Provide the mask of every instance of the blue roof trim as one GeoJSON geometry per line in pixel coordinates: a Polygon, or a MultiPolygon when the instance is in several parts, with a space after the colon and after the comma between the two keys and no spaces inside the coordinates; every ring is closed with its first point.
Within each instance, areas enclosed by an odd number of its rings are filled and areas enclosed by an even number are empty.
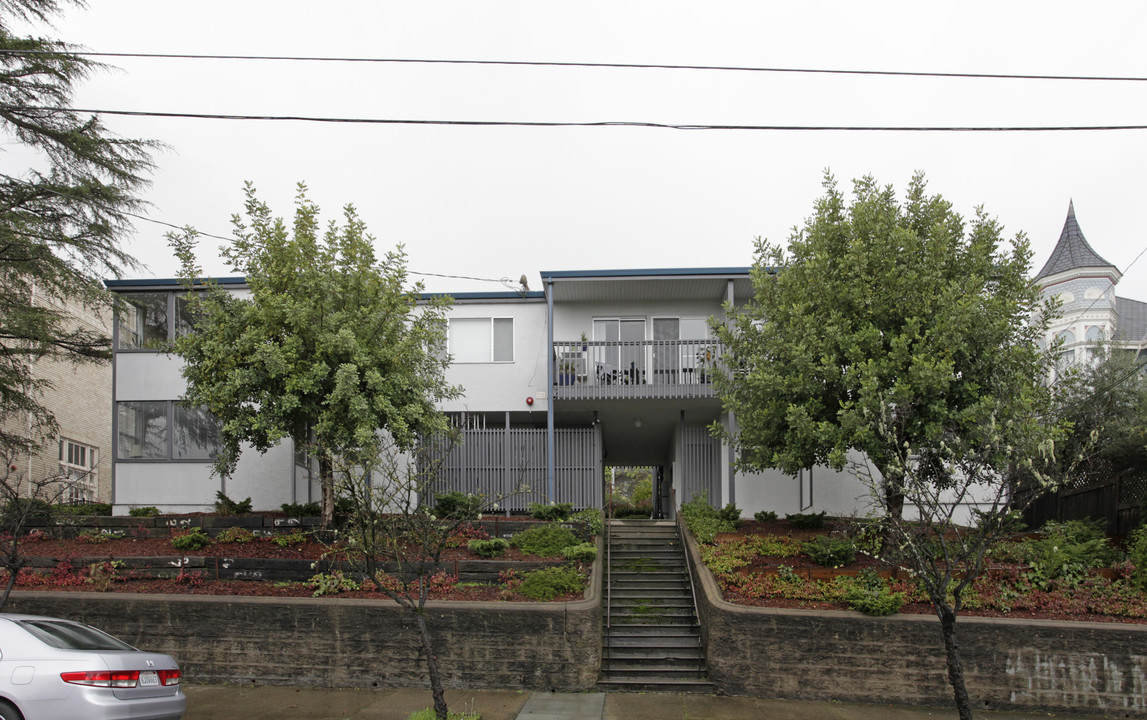
{"type": "MultiPolygon", "coordinates": [[[[151,278],[149,279],[110,279],[103,282],[108,289],[142,287],[179,286],[184,282],[178,278],[151,278]]],[[[231,277],[224,277],[204,278],[203,280],[214,282],[221,285],[239,285],[246,284],[245,276],[233,276],[231,277]]]]}
{"type": "Polygon", "coordinates": [[[560,271],[542,271],[540,274],[543,279],[608,278],[629,277],[664,277],[750,275],[750,267],[704,267],[702,268],[665,268],[631,269],[582,270],[560,271]]]}
{"type": "Polygon", "coordinates": [[[541,300],[545,298],[544,291],[531,291],[524,293],[513,291],[475,291],[473,292],[444,292],[422,293],[421,298],[426,299],[448,297],[458,300],[517,300],[528,299],[541,300]]]}

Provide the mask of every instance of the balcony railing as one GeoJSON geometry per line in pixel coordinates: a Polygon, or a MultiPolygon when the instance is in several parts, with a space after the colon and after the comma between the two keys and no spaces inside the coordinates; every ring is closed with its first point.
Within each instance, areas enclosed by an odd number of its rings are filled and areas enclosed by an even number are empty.
{"type": "Polygon", "coordinates": [[[679,398],[713,398],[712,371],[721,356],[721,345],[714,340],[647,340],[643,341],[579,341],[555,342],[552,355],[555,399],[679,398]]]}

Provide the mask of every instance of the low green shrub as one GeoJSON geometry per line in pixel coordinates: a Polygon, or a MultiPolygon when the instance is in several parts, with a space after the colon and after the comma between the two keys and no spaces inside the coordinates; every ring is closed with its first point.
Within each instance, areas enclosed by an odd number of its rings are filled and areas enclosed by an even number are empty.
{"type": "Polygon", "coordinates": [[[573,514],[573,508],[572,503],[552,503],[548,504],[538,503],[530,503],[528,507],[530,515],[536,519],[542,520],[548,522],[562,522],[567,520],[573,514]]]}
{"type": "Polygon", "coordinates": [[[252,532],[242,527],[228,527],[221,531],[215,538],[216,542],[223,543],[246,543],[251,541],[255,538],[252,532]]]}
{"type": "Polygon", "coordinates": [[[729,503],[725,506],[717,511],[717,515],[720,520],[731,523],[735,526],[740,522],[742,513],[740,508],[739,508],[733,503],[729,503]]]}
{"type": "Polygon", "coordinates": [[[1140,527],[1129,534],[1127,538],[1128,559],[1135,568],[1131,577],[1136,586],[1142,591],[1147,592],[1147,525],[1140,527]]]}
{"type": "Polygon", "coordinates": [[[103,544],[124,537],[124,533],[111,531],[104,532],[97,529],[87,529],[78,534],[77,539],[79,542],[89,544],[103,544]]]}
{"type": "Polygon", "coordinates": [[[768,523],[776,521],[778,517],[776,511],[759,511],[754,514],[754,519],[760,523],[768,523]]]}
{"type": "Polygon", "coordinates": [[[597,556],[597,551],[596,546],[590,543],[580,543],[578,544],[564,548],[562,552],[563,556],[567,559],[577,563],[593,563],[597,556]]]}
{"type": "Polygon", "coordinates": [[[352,591],[360,589],[359,583],[347,577],[339,570],[332,570],[328,573],[318,573],[303,583],[308,587],[315,588],[312,596],[317,597],[352,591]]]}
{"type": "Polygon", "coordinates": [[[622,502],[615,502],[612,507],[612,515],[615,519],[638,518],[650,518],[652,515],[652,506],[651,502],[632,503],[622,502]]]}
{"type": "Polygon", "coordinates": [[[564,594],[583,591],[585,586],[585,579],[574,567],[570,566],[546,568],[532,572],[526,575],[518,588],[519,593],[531,599],[547,601],[564,594]]]}
{"type": "Polygon", "coordinates": [[[866,569],[861,574],[853,588],[846,594],[846,600],[850,608],[855,611],[874,616],[885,616],[894,614],[899,611],[904,601],[904,594],[900,592],[893,592],[889,586],[874,572],[870,569],[866,569]]]}
{"type": "Polygon", "coordinates": [[[1047,523],[1042,530],[1043,538],[1026,542],[1031,571],[1027,575],[1030,582],[1043,589],[1048,589],[1053,581],[1059,580],[1072,586],[1081,582],[1089,569],[1106,567],[1119,558],[1119,551],[1111,546],[1106,535],[1106,523],[1102,520],[1070,520],[1072,521],[1047,523]]]}
{"type": "Polygon", "coordinates": [[[184,551],[192,551],[201,549],[207,546],[211,542],[211,538],[199,527],[191,527],[185,532],[174,535],[171,541],[172,546],[176,549],[184,551]]]}
{"type": "Polygon", "coordinates": [[[570,518],[570,522],[579,522],[584,524],[589,537],[595,537],[601,534],[604,526],[603,514],[601,510],[596,508],[586,508],[573,514],[570,518]]]}
{"type": "Polygon", "coordinates": [[[112,516],[112,505],[105,503],[90,503],[61,504],[53,507],[53,514],[58,517],[112,516]]]}
{"type": "Polygon", "coordinates": [[[140,506],[136,507],[129,508],[129,515],[132,517],[156,517],[160,515],[160,512],[158,508],[154,506],[140,506]]]}
{"type": "MultiPolygon", "coordinates": [[[[412,713],[408,716],[407,720],[436,720],[437,716],[433,707],[429,707],[412,713]]],[[[448,711],[448,720],[481,720],[480,714],[473,712],[460,712],[448,711]]]]}
{"type": "Polygon", "coordinates": [[[824,527],[825,523],[826,511],[806,514],[799,513],[786,515],[785,519],[794,529],[820,529],[824,527]]]}
{"type": "Polygon", "coordinates": [[[280,506],[282,512],[291,517],[316,517],[321,515],[321,506],[319,502],[310,502],[305,504],[293,503],[285,503],[280,506]]]}
{"type": "Polygon", "coordinates": [[[252,499],[249,497],[241,501],[234,501],[221,491],[217,491],[214,506],[217,513],[224,516],[249,514],[252,510],[252,499]]]}
{"type": "Polygon", "coordinates": [[[437,496],[433,514],[438,517],[466,521],[477,520],[483,506],[482,497],[455,491],[437,496]]]}
{"type": "Polygon", "coordinates": [[[289,533],[274,534],[270,539],[272,543],[279,547],[285,548],[289,546],[306,542],[307,538],[307,534],[297,529],[289,533]]]}
{"type": "Polygon", "coordinates": [[[13,526],[22,518],[24,522],[31,521],[49,521],[52,517],[54,508],[51,504],[41,498],[14,498],[6,503],[0,515],[0,524],[9,527],[13,526]]]}
{"type": "Polygon", "coordinates": [[[468,549],[484,558],[494,558],[502,555],[509,546],[509,542],[502,538],[493,538],[491,539],[473,539],[468,541],[467,545],[468,549]]]}
{"type": "Polygon", "coordinates": [[[544,557],[560,556],[565,548],[578,544],[578,539],[571,529],[551,523],[536,527],[514,534],[511,539],[511,544],[519,549],[524,553],[544,557]]]}
{"type": "Polygon", "coordinates": [[[736,527],[736,521],[731,519],[734,511],[739,519],[740,512],[735,505],[729,504],[722,510],[718,510],[709,504],[707,498],[703,495],[697,494],[689,502],[682,504],[680,512],[682,518],[699,542],[706,544],[712,543],[718,533],[735,531],[736,527]]]}
{"type": "Polygon", "coordinates": [[[802,549],[816,564],[828,567],[838,567],[850,564],[855,559],[856,551],[855,545],[851,539],[833,537],[822,535],[802,544],[802,549]]]}

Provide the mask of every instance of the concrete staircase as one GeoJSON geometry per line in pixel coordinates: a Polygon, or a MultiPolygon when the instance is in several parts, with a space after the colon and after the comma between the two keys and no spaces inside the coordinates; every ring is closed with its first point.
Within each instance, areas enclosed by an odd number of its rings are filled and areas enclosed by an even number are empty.
{"type": "Polygon", "coordinates": [[[602,671],[597,688],[608,691],[712,693],[715,687],[707,679],[706,666],[682,542],[673,521],[615,520],[610,526],[609,585],[605,592],[606,626],[603,639],[602,671]]]}

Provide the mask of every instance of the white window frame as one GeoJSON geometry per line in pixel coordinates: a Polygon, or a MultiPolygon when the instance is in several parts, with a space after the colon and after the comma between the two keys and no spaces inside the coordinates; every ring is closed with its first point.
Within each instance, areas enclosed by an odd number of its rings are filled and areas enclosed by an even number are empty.
{"type": "Polygon", "coordinates": [[[59,441],[59,461],[61,473],[69,484],[66,493],[66,500],[73,503],[86,502],[94,502],[98,494],[98,476],[99,448],[88,444],[61,437],[59,441]]]}
{"type": "Polygon", "coordinates": [[[455,337],[453,331],[448,331],[449,338],[448,349],[452,359],[452,364],[509,364],[515,362],[516,352],[515,317],[510,316],[480,316],[476,317],[452,317],[448,319],[451,326],[457,321],[467,321],[471,322],[486,321],[489,327],[488,344],[485,349],[489,348],[485,359],[458,359],[455,344],[455,337]],[[509,345],[510,357],[499,359],[495,357],[496,343],[496,321],[509,322],[510,341],[509,345]]]}

